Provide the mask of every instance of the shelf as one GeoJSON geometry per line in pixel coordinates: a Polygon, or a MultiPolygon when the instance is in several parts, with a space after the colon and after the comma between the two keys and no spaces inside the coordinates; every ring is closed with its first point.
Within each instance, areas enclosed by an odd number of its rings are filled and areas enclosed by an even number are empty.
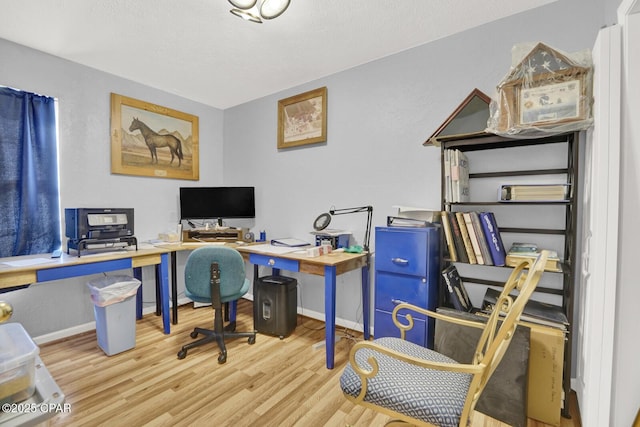
{"type": "MultiPolygon", "coordinates": [[[[453,261],[446,257],[442,260],[448,263],[457,263],[467,265],[482,267],[490,267],[504,269],[513,269],[513,267],[508,265],[500,266],[491,265],[483,264],[475,264],[467,263],[459,261],[453,261]]],[[[549,270],[545,269],[544,271],[547,273],[564,274],[568,274],[572,272],[571,266],[568,262],[560,261],[560,266],[562,271],[553,270],[549,270]]],[[[482,283],[472,280],[469,281],[476,283],[482,283]]],[[[503,283],[501,282],[495,282],[498,283],[503,283]]]]}
{"type": "Polygon", "coordinates": [[[539,229],[529,228],[507,227],[500,227],[499,230],[500,233],[513,233],[534,234],[557,235],[563,235],[567,232],[562,229],[539,229]]]}
{"type": "MultiPolygon", "coordinates": [[[[500,287],[504,287],[504,282],[482,279],[466,277],[461,277],[463,282],[467,282],[481,284],[491,286],[500,287]]],[[[549,288],[541,286],[536,287],[536,292],[555,295],[563,296],[563,291],[560,289],[549,288]]]]}
{"type": "Polygon", "coordinates": [[[482,202],[444,202],[445,205],[452,206],[492,206],[527,205],[559,205],[559,206],[572,204],[573,202],[570,200],[566,201],[561,201],[496,201],[488,202],[484,201],[482,202]]]}
{"type": "Polygon", "coordinates": [[[537,169],[517,171],[498,171],[492,172],[474,173],[470,173],[469,176],[470,179],[481,178],[493,178],[497,177],[520,176],[550,175],[556,175],[561,174],[565,175],[569,172],[567,168],[555,168],[553,169],[537,169]]]}
{"type": "Polygon", "coordinates": [[[456,148],[465,151],[471,151],[507,148],[546,144],[567,143],[572,136],[572,134],[557,135],[546,137],[530,139],[514,139],[486,133],[470,138],[466,138],[462,136],[440,137],[441,147],[444,149],[456,148]]]}

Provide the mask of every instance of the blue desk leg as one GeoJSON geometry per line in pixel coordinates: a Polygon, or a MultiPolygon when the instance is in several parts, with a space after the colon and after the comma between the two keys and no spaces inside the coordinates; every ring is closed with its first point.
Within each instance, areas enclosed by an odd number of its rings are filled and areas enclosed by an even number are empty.
{"type": "Polygon", "coordinates": [[[369,325],[370,319],[370,290],[369,271],[369,267],[368,263],[361,268],[362,280],[363,316],[364,340],[369,340],[370,336],[370,329],[369,325]]]}
{"type": "Polygon", "coordinates": [[[237,317],[237,300],[233,301],[230,301],[229,304],[228,312],[229,322],[235,322],[237,317]]]}
{"type": "Polygon", "coordinates": [[[169,308],[169,254],[165,253],[161,255],[161,263],[156,266],[156,274],[160,279],[160,295],[164,333],[169,335],[170,331],[170,318],[171,316],[169,308]]]}
{"type": "MultiPolygon", "coordinates": [[[[143,289],[142,284],[138,288],[136,296],[136,317],[138,320],[142,318],[143,294],[143,289]]],[[[134,277],[142,282],[142,267],[137,267],[133,269],[133,273],[134,277]]]]}
{"type": "Polygon", "coordinates": [[[335,321],[336,293],[336,266],[325,266],[325,337],[326,359],[326,365],[327,369],[334,369],[335,344],[335,321]]]}

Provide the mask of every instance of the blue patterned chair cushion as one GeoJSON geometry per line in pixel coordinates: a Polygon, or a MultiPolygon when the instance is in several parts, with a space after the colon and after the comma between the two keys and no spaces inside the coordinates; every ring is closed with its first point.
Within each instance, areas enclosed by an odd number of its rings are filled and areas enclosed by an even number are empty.
{"type": "MultiPolygon", "coordinates": [[[[364,401],[439,426],[455,427],[459,425],[460,417],[472,376],[468,374],[427,369],[398,360],[368,348],[356,352],[356,362],[369,370],[370,366],[366,360],[374,354],[380,368],[377,376],[368,380],[368,388],[364,401]]],[[[386,337],[374,340],[375,344],[418,358],[445,363],[459,363],[454,360],[429,349],[398,338],[386,337]]],[[[340,381],[343,392],[354,397],[358,396],[361,390],[361,382],[351,365],[347,364],[340,381]]]]}

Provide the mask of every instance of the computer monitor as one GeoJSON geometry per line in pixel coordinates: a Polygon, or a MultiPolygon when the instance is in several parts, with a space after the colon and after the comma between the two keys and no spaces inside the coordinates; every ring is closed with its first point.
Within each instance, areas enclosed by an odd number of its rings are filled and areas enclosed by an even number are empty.
{"type": "Polygon", "coordinates": [[[204,219],[217,219],[219,224],[222,225],[222,218],[255,218],[255,187],[180,187],[180,212],[181,220],[204,219]]]}

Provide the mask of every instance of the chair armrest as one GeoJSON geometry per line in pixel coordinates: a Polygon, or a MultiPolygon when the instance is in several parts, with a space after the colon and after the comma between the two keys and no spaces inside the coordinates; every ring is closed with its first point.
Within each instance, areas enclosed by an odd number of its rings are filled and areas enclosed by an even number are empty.
{"type": "Polygon", "coordinates": [[[464,319],[460,319],[449,316],[407,303],[399,303],[394,309],[392,313],[392,318],[394,323],[400,331],[401,337],[404,340],[406,332],[413,328],[414,324],[413,318],[410,314],[406,314],[405,317],[407,322],[406,324],[402,323],[402,319],[398,315],[399,311],[403,309],[413,311],[427,316],[433,318],[460,325],[472,327],[480,329],[484,329],[487,324],[479,320],[478,322],[464,319]]]}
{"type": "Polygon", "coordinates": [[[365,348],[371,349],[389,356],[395,359],[421,367],[428,369],[432,369],[471,374],[474,375],[480,373],[484,370],[486,365],[482,364],[443,363],[414,357],[380,345],[372,341],[360,341],[354,345],[350,352],[349,359],[351,364],[356,372],[364,374],[368,377],[374,377],[379,370],[378,362],[373,356],[368,358],[367,361],[373,369],[367,370],[356,362],[355,356],[358,351],[365,348]]]}

